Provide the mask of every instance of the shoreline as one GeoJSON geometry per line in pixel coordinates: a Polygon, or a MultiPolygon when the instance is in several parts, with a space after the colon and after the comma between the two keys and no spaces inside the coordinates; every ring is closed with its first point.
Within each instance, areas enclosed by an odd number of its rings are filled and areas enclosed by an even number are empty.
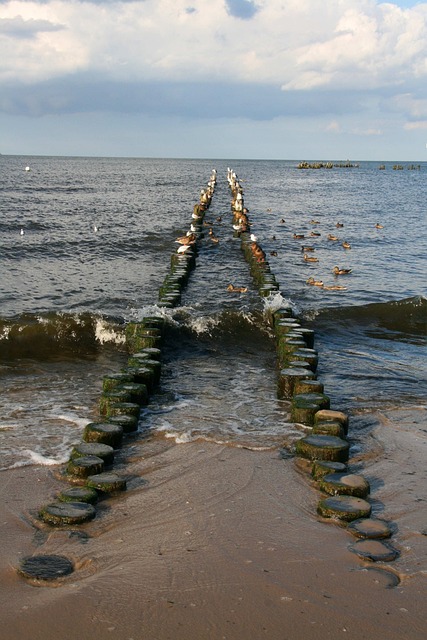
{"type": "Polygon", "coordinates": [[[2,496],[0,509],[3,534],[0,556],[0,596],[4,605],[3,630],[8,640],[37,640],[48,637],[131,640],[150,639],[242,640],[247,639],[291,640],[347,637],[357,640],[372,636],[416,640],[423,638],[426,564],[425,546],[424,451],[427,441],[424,409],[400,409],[375,413],[376,422],[363,453],[349,462],[362,466],[373,487],[371,498],[377,517],[392,521],[396,530],[391,543],[400,550],[400,557],[392,563],[365,562],[347,549],[355,539],[340,526],[320,519],[315,515],[319,493],[292,459],[283,460],[277,451],[252,451],[202,442],[177,445],[158,440],[136,440],[124,449],[116,471],[128,476],[128,492],[102,503],[95,521],[71,530],[55,529],[32,522],[37,510],[63,485],[47,467],[26,467],[0,473],[2,496]],[[15,569],[22,556],[52,553],[65,555],[75,562],[76,571],[58,585],[34,586],[18,576],[15,569]]]}

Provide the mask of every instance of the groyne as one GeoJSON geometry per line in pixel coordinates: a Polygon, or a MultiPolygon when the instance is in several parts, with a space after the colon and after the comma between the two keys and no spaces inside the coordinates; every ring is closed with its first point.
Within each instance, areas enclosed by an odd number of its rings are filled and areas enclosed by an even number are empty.
{"type": "MultiPolygon", "coordinates": [[[[391,560],[398,554],[391,545],[378,540],[391,537],[392,527],[386,523],[371,517],[370,490],[368,481],[348,467],[351,434],[348,417],[344,412],[330,406],[330,400],[317,376],[318,354],[315,348],[315,333],[295,317],[291,307],[283,307],[265,314],[276,346],[277,358],[277,397],[290,402],[291,420],[301,425],[308,433],[295,444],[295,453],[298,464],[309,472],[314,486],[322,493],[318,505],[318,517],[341,524],[357,539],[350,549],[364,559],[380,561],[391,560]]],[[[52,502],[42,506],[37,513],[42,527],[66,527],[80,525],[97,517],[97,503],[126,490],[126,479],[114,471],[114,455],[130,435],[137,433],[142,408],[147,405],[160,380],[162,365],[162,348],[165,338],[165,318],[161,314],[143,317],[139,322],[129,322],[126,328],[127,361],[122,370],[104,377],[99,405],[99,419],[85,426],[81,442],[75,445],[60,476],[67,485],[52,502]]],[[[196,267],[199,244],[205,233],[204,218],[215,192],[217,177],[214,169],[192,212],[187,231],[176,239],[176,250],[171,254],[170,267],[159,289],[157,305],[159,309],[172,309],[180,305],[182,293],[196,267]]],[[[227,176],[231,197],[231,219],[230,230],[239,240],[255,286],[261,298],[268,299],[282,292],[261,245],[253,232],[249,211],[245,206],[243,188],[235,172],[229,168],[227,176]]],[[[37,555],[22,559],[18,571],[30,580],[56,580],[71,571],[68,560],[60,556],[37,555]]]]}

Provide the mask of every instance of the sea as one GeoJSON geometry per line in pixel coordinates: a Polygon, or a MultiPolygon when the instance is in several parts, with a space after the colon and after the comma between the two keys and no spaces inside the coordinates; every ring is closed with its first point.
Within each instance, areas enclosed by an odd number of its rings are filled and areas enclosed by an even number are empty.
{"type": "Polygon", "coordinates": [[[164,316],[166,323],[161,382],[142,413],[137,437],[160,439],[172,445],[201,440],[254,449],[291,451],[303,428],[291,422],[289,402],[277,398],[277,371],[275,342],[267,319],[271,310],[290,305],[303,324],[315,330],[315,347],[319,353],[318,375],[333,406],[354,418],[350,434],[353,453],[366,446],[364,414],[402,407],[426,407],[427,162],[332,162],[332,168],[299,168],[299,160],[241,160],[0,156],[0,166],[0,470],[32,465],[59,465],[68,459],[72,445],[80,441],[85,424],[97,419],[103,375],[119,371],[126,363],[125,326],[148,315],[164,316]],[[159,289],[178,246],[176,239],[190,228],[192,211],[215,168],[218,182],[205,219],[206,233],[199,246],[196,264],[178,307],[167,309],[157,306],[159,289]],[[252,228],[280,285],[280,293],[261,299],[253,282],[232,222],[228,167],[237,172],[252,228]],[[312,245],[319,262],[305,262],[303,246],[312,245]],[[349,275],[334,276],[333,267],[352,270],[349,275]],[[324,281],[325,288],[307,284],[308,278],[324,281]],[[228,284],[248,291],[229,292],[228,284]],[[207,229],[211,228],[218,241],[213,243],[207,229]],[[343,289],[327,289],[339,284],[343,289]]]}

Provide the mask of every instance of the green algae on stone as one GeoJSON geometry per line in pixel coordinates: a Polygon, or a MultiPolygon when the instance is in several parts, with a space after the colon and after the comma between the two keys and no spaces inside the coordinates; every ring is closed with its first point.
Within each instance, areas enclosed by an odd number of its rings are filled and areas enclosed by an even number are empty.
{"type": "Polygon", "coordinates": [[[121,384],[127,383],[129,382],[133,382],[133,375],[126,373],[120,372],[118,373],[114,373],[103,376],[102,390],[106,393],[110,392],[114,389],[121,384]]]}
{"type": "Polygon", "coordinates": [[[131,395],[130,391],[127,391],[120,386],[118,386],[109,392],[102,393],[99,403],[99,411],[100,415],[104,416],[108,416],[110,412],[111,405],[121,402],[127,402],[131,400],[131,395]]]}
{"type": "Polygon", "coordinates": [[[93,505],[83,502],[65,502],[58,501],[49,504],[41,508],[39,512],[39,517],[46,523],[57,526],[66,525],[81,524],[94,518],[96,514],[96,511],[93,505]]]}
{"type": "Polygon", "coordinates": [[[108,418],[108,422],[112,424],[119,425],[123,428],[123,433],[132,433],[138,430],[138,417],[130,415],[126,415],[122,414],[123,415],[111,416],[108,418]]]}
{"type": "Polygon", "coordinates": [[[344,496],[340,495],[323,499],[318,503],[317,512],[325,518],[329,518],[347,521],[348,522],[362,518],[369,517],[371,510],[371,505],[364,499],[351,496],[344,496]]]}
{"type": "MultiPolygon", "coordinates": [[[[323,383],[318,380],[314,379],[302,379],[297,381],[296,381],[294,389],[294,394],[313,393],[324,393],[324,387],[323,383]]],[[[301,366],[301,361],[296,361],[296,364],[293,366],[301,366]]]]}
{"type": "Polygon", "coordinates": [[[320,435],[314,434],[304,437],[296,442],[296,453],[302,457],[314,460],[328,460],[342,462],[348,461],[349,443],[346,441],[334,436],[320,435]]]}
{"type": "Polygon", "coordinates": [[[130,415],[138,418],[140,414],[141,408],[138,403],[130,402],[121,402],[119,403],[115,403],[110,406],[108,418],[119,415],[130,415]]]}
{"type": "Polygon", "coordinates": [[[292,404],[291,411],[291,420],[296,423],[302,424],[308,426],[312,426],[313,424],[315,413],[319,410],[319,406],[316,402],[299,401],[292,404]]]}
{"type": "Polygon", "coordinates": [[[98,495],[96,491],[87,487],[71,487],[60,492],[58,499],[63,502],[82,502],[91,504],[95,504],[98,499],[98,495]]]}
{"type": "Polygon", "coordinates": [[[318,405],[320,409],[329,408],[330,402],[330,398],[326,395],[322,393],[314,392],[308,392],[306,393],[301,393],[295,394],[292,402],[295,406],[300,402],[314,403],[318,405]]]}
{"type": "Polygon", "coordinates": [[[110,472],[111,473],[104,473],[98,474],[91,476],[87,479],[87,486],[98,491],[102,493],[111,494],[117,493],[126,490],[126,480],[118,475],[110,472]]]}
{"type": "Polygon", "coordinates": [[[99,442],[105,444],[107,444],[115,449],[119,448],[121,446],[123,434],[123,429],[120,425],[116,425],[109,422],[104,422],[102,423],[89,423],[85,428],[83,434],[83,440],[86,442],[99,442]]]}
{"type": "Polygon", "coordinates": [[[328,474],[335,472],[346,472],[347,467],[344,463],[325,460],[315,460],[313,463],[311,473],[312,477],[317,480],[328,474]]]}
{"type": "Polygon", "coordinates": [[[90,475],[103,472],[104,466],[104,462],[102,458],[92,455],[88,455],[86,456],[81,456],[70,460],[67,466],[67,473],[78,478],[86,478],[90,475]]]}
{"type": "Polygon", "coordinates": [[[337,421],[315,421],[313,427],[313,434],[320,434],[334,436],[344,439],[346,434],[344,429],[341,423],[337,421]]]}
{"type": "Polygon", "coordinates": [[[348,432],[348,416],[343,412],[335,410],[327,409],[322,409],[315,415],[315,422],[333,421],[337,421],[341,422],[346,433],[348,432]]]}
{"type": "Polygon", "coordinates": [[[319,481],[319,488],[324,492],[330,495],[347,495],[364,498],[370,493],[370,486],[368,481],[361,475],[344,472],[325,474],[319,481]]]}
{"type": "Polygon", "coordinates": [[[144,406],[148,404],[149,395],[148,394],[148,390],[146,385],[142,383],[131,382],[120,385],[120,388],[128,392],[130,396],[128,401],[144,406]]]}
{"type": "Polygon", "coordinates": [[[279,399],[290,399],[293,397],[295,388],[298,382],[304,380],[309,380],[315,378],[315,374],[313,372],[302,367],[287,367],[280,370],[278,381],[278,389],[277,394],[279,399]]]}
{"type": "Polygon", "coordinates": [[[81,442],[73,447],[72,452],[71,450],[70,458],[73,459],[85,456],[96,456],[100,458],[104,461],[104,464],[109,465],[113,464],[114,456],[114,449],[109,445],[97,442],[81,442]]]}

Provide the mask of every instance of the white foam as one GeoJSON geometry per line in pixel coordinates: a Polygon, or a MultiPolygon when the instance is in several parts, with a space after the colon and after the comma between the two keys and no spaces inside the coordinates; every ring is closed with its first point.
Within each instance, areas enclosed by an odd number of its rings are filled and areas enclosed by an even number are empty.
{"type": "Polygon", "coordinates": [[[45,466],[52,466],[62,464],[69,459],[69,452],[66,454],[62,454],[59,458],[49,457],[37,452],[30,449],[25,449],[20,453],[27,455],[29,459],[25,463],[25,460],[15,464],[10,468],[14,468],[18,466],[23,466],[27,465],[34,464],[45,466]]]}
{"type": "Polygon", "coordinates": [[[95,331],[95,338],[100,344],[104,344],[108,342],[111,342],[115,344],[124,344],[126,341],[126,337],[123,331],[118,331],[112,328],[107,322],[100,318],[96,320],[95,331]]]}

